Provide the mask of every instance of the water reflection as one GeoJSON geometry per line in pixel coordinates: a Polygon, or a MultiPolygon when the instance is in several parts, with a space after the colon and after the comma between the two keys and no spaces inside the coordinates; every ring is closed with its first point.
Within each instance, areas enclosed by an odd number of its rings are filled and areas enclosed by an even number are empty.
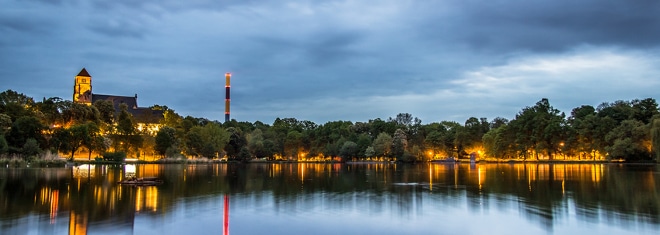
{"type": "Polygon", "coordinates": [[[576,232],[584,228],[606,228],[615,233],[644,233],[660,228],[659,170],[657,166],[636,166],[589,164],[421,164],[417,165],[375,164],[262,164],[155,165],[82,165],[70,168],[24,169],[5,168],[0,170],[0,230],[1,234],[52,233],[86,234],[90,231],[102,234],[175,233],[229,233],[229,198],[232,198],[232,230],[237,234],[274,232],[251,224],[257,221],[261,224],[275,226],[286,234],[303,234],[308,226],[323,228],[339,222],[342,228],[328,227],[348,234],[371,233],[377,231],[383,234],[433,232],[439,220],[454,224],[445,229],[461,232],[467,227],[474,233],[508,233],[481,226],[471,226],[476,220],[480,224],[502,227],[503,223],[518,226],[520,231],[553,233],[576,232]],[[141,187],[120,185],[116,183],[127,177],[158,177],[164,180],[164,185],[141,187]],[[408,228],[408,222],[418,225],[408,228]],[[281,229],[282,224],[292,225],[281,229]]]}
{"type": "Polygon", "coordinates": [[[224,195],[223,215],[223,235],[229,235],[229,195],[224,195]]]}

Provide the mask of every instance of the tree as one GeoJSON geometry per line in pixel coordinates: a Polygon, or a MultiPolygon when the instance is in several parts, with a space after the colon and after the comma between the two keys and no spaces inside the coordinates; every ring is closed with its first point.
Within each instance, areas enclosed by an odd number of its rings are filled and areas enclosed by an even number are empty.
{"type": "Polygon", "coordinates": [[[420,161],[426,161],[430,160],[430,159],[418,145],[413,145],[410,152],[406,152],[404,155],[403,161],[409,162],[420,161]]]}
{"type": "Polygon", "coordinates": [[[91,160],[91,155],[94,150],[98,153],[103,153],[107,152],[107,151],[110,146],[110,140],[102,135],[96,134],[98,135],[93,136],[91,145],[88,146],[89,151],[88,160],[91,160]]]}
{"type": "Polygon", "coordinates": [[[613,129],[607,134],[606,138],[612,145],[605,147],[611,159],[623,159],[627,161],[646,161],[651,160],[651,155],[650,150],[645,146],[650,146],[649,129],[643,122],[636,120],[625,120],[617,127],[613,129]]]}
{"type": "Polygon", "coordinates": [[[596,151],[595,139],[597,138],[596,133],[597,118],[594,107],[588,105],[584,105],[573,109],[571,115],[568,119],[568,123],[572,128],[574,132],[574,135],[568,135],[569,137],[564,143],[575,146],[577,149],[579,160],[581,155],[594,155],[596,151]]]}
{"type": "Polygon", "coordinates": [[[407,137],[405,133],[402,129],[397,129],[392,139],[392,154],[395,158],[400,160],[403,158],[408,146],[408,144],[407,137]]]}
{"type": "Polygon", "coordinates": [[[501,117],[495,117],[490,123],[490,129],[494,129],[507,124],[509,123],[509,120],[505,118],[501,117]]]}
{"type": "Polygon", "coordinates": [[[32,98],[25,95],[12,90],[7,90],[1,93],[0,94],[0,107],[13,103],[17,104],[21,106],[30,106],[34,105],[35,102],[32,98]]]}
{"type": "Polygon", "coordinates": [[[651,133],[652,139],[652,147],[656,162],[660,162],[660,119],[654,119],[652,123],[651,133]]]}
{"type": "Polygon", "coordinates": [[[219,155],[219,152],[222,151],[227,144],[230,143],[230,133],[223,129],[219,124],[215,123],[209,123],[204,126],[203,130],[204,138],[208,141],[209,145],[213,147],[213,151],[215,155],[219,155]]]}
{"type": "Polygon", "coordinates": [[[428,149],[430,149],[432,153],[432,156],[435,156],[443,147],[444,146],[443,141],[443,135],[441,132],[434,130],[426,136],[425,141],[424,141],[428,149]]]}
{"type": "Polygon", "coordinates": [[[619,125],[613,118],[607,116],[603,117],[599,115],[592,120],[588,121],[594,123],[592,129],[594,138],[593,141],[593,145],[595,150],[594,153],[594,161],[595,159],[596,152],[597,152],[603,155],[607,155],[607,147],[613,144],[610,140],[607,139],[607,135],[614,129],[619,125]]]}
{"type": "Polygon", "coordinates": [[[469,117],[471,118],[467,119],[463,128],[460,128],[461,131],[459,135],[462,138],[460,146],[465,149],[471,151],[476,151],[483,148],[483,144],[482,139],[484,134],[488,132],[490,128],[490,124],[488,122],[486,118],[478,119],[474,117],[469,117]]]}
{"type": "Polygon", "coordinates": [[[384,121],[378,118],[377,119],[371,120],[370,119],[369,124],[370,128],[369,133],[374,139],[378,137],[381,133],[385,133],[389,135],[393,134],[397,128],[397,126],[395,122],[389,121],[384,121]]]}
{"type": "Polygon", "coordinates": [[[54,126],[60,126],[64,124],[64,121],[60,112],[63,109],[62,104],[65,102],[61,98],[57,97],[53,97],[46,99],[45,97],[42,102],[39,102],[35,105],[38,111],[43,118],[43,123],[54,126]]]}
{"type": "Polygon", "coordinates": [[[642,122],[645,124],[650,124],[654,116],[659,114],[658,105],[655,99],[651,98],[647,98],[642,100],[634,100],[631,102],[632,108],[632,118],[633,118],[642,122]]]}
{"type": "Polygon", "coordinates": [[[93,106],[97,109],[99,113],[99,117],[101,121],[107,124],[111,124],[114,122],[115,118],[115,109],[113,105],[112,101],[106,100],[98,100],[93,103],[93,106]]]}
{"type": "Polygon", "coordinates": [[[462,139],[460,136],[460,132],[462,131],[463,127],[459,123],[451,121],[443,121],[439,124],[442,126],[443,140],[443,149],[445,150],[445,154],[450,157],[453,157],[454,153],[457,153],[457,156],[460,157],[462,150],[462,146],[458,145],[461,143],[462,139]]]}
{"type": "Polygon", "coordinates": [[[485,155],[493,157],[502,159],[506,157],[508,148],[507,147],[511,145],[507,141],[506,135],[507,127],[505,124],[500,126],[492,129],[483,136],[482,139],[484,147],[485,155]]]}
{"type": "Polygon", "coordinates": [[[251,155],[247,147],[243,146],[239,152],[238,156],[238,160],[242,162],[247,162],[251,159],[251,155]]]}
{"type": "Polygon", "coordinates": [[[563,135],[564,114],[550,105],[548,99],[544,98],[532,107],[527,107],[522,110],[510,124],[511,130],[516,134],[515,143],[518,151],[525,159],[530,152],[534,154],[535,158],[539,160],[539,154],[545,154],[550,160],[559,150],[563,135]]]}
{"type": "Polygon", "coordinates": [[[26,143],[27,139],[35,139],[39,143],[43,143],[44,139],[40,132],[45,128],[37,118],[33,116],[23,116],[14,121],[8,136],[7,137],[7,141],[10,147],[14,147],[16,149],[20,149],[26,143]]]}
{"type": "Polygon", "coordinates": [[[100,123],[100,115],[99,111],[96,107],[78,103],[75,103],[71,101],[61,101],[61,114],[63,122],[67,124],[72,125],[89,122],[100,123]]]}
{"type": "Polygon", "coordinates": [[[91,156],[94,151],[100,152],[104,152],[108,147],[106,145],[105,138],[99,134],[100,130],[97,124],[93,122],[89,122],[85,124],[87,131],[87,137],[83,139],[83,146],[88,149],[88,160],[91,160],[91,156]]]}
{"type": "Polygon", "coordinates": [[[634,111],[630,102],[619,100],[612,103],[604,103],[600,104],[597,108],[597,112],[600,118],[609,117],[616,121],[617,126],[623,121],[629,119],[634,116],[634,111]]]}
{"type": "Polygon", "coordinates": [[[137,131],[136,125],[131,114],[128,112],[128,108],[126,104],[120,104],[120,112],[117,117],[115,130],[117,132],[113,135],[114,149],[117,150],[121,150],[125,152],[129,152],[133,148],[136,152],[140,148],[143,142],[143,138],[139,134],[137,131]]]}
{"type": "Polygon", "coordinates": [[[169,126],[176,129],[181,129],[182,133],[184,131],[183,128],[183,121],[184,119],[172,109],[166,108],[164,108],[163,115],[163,119],[161,120],[160,124],[164,126],[169,126]]]}
{"type": "Polygon", "coordinates": [[[5,135],[0,135],[0,155],[4,154],[8,151],[9,147],[7,142],[4,136],[5,135]]]}
{"type": "Polygon", "coordinates": [[[394,122],[399,128],[403,128],[407,130],[416,125],[420,125],[422,121],[418,118],[412,116],[412,114],[406,113],[400,113],[394,118],[389,117],[388,122],[394,122]]]}
{"type": "Polygon", "coordinates": [[[12,121],[10,116],[3,113],[0,113],[0,135],[4,135],[8,133],[11,128],[12,124],[12,121]]]}
{"type": "Polygon", "coordinates": [[[564,126],[565,130],[564,131],[564,137],[563,142],[560,143],[560,153],[563,157],[565,161],[569,156],[572,157],[578,156],[578,160],[579,160],[579,156],[583,154],[585,152],[582,152],[578,151],[579,147],[577,146],[579,145],[578,140],[578,135],[576,130],[572,125],[568,124],[567,126],[564,126]]]}
{"type": "Polygon", "coordinates": [[[375,155],[381,157],[389,157],[392,145],[392,137],[386,133],[380,133],[377,138],[373,141],[372,145],[375,152],[375,155]]]}
{"type": "Polygon", "coordinates": [[[344,142],[340,150],[340,155],[344,161],[346,161],[353,158],[358,156],[359,152],[358,146],[357,143],[351,141],[348,141],[344,142]]]}
{"type": "Polygon", "coordinates": [[[127,143],[126,148],[127,152],[133,151],[136,155],[138,158],[140,155],[139,149],[143,147],[145,139],[141,135],[136,133],[136,134],[128,136],[127,137],[127,143]]]}
{"type": "Polygon", "coordinates": [[[178,139],[176,135],[176,130],[171,127],[166,126],[159,129],[156,135],[155,139],[155,143],[154,150],[160,155],[166,156],[168,149],[174,148],[178,148],[178,139]]]}
{"type": "Polygon", "coordinates": [[[225,146],[224,149],[230,160],[239,160],[239,156],[241,149],[247,145],[247,140],[243,134],[242,130],[240,128],[230,127],[225,131],[229,133],[229,137],[228,142],[225,146]]]}
{"type": "Polygon", "coordinates": [[[77,151],[87,143],[91,143],[93,141],[90,132],[88,124],[78,124],[67,128],[60,128],[55,130],[53,136],[53,141],[55,146],[58,151],[69,152],[70,154],[70,160],[74,160],[75,152],[77,151]]]}
{"type": "Polygon", "coordinates": [[[247,138],[247,149],[249,150],[250,154],[258,158],[262,158],[266,157],[266,152],[264,146],[264,140],[262,131],[260,129],[256,129],[250,133],[247,138]]]}
{"type": "Polygon", "coordinates": [[[30,108],[34,106],[35,103],[33,99],[21,93],[16,92],[12,90],[8,90],[0,93],[0,113],[3,113],[11,117],[12,120],[14,121],[21,117],[26,116],[31,116],[32,114],[30,108]]]}
{"type": "Polygon", "coordinates": [[[341,139],[339,140],[331,143],[327,143],[324,148],[323,151],[324,156],[329,157],[333,157],[340,156],[341,144],[342,146],[345,141],[345,139],[341,139]]]}
{"type": "Polygon", "coordinates": [[[269,160],[274,160],[274,156],[277,152],[277,148],[276,143],[269,139],[265,139],[263,142],[264,155],[263,156],[267,158],[269,160]]]}
{"type": "Polygon", "coordinates": [[[85,124],[80,124],[69,127],[69,130],[71,134],[70,144],[71,148],[71,159],[73,159],[75,153],[78,149],[86,144],[91,142],[90,138],[91,136],[89,128],[89,126],[85,124]]]}
{"type": "Polygon", "coordinates": [[[27,139],[21,150],[21,152],[25,157],[29,157],[39,155],[37,154],[41,153],[41,147],[40,149],[39,144],[36,139],[30,138],[28,139],[27,139]]]}
{"type": "Polygon", "coordinates": [[[197,118],[195,118],[191,116],[187,116],[183,118],[180,123],[181,127],[185,133],[189,132],[193,127],[197,126],[201,126],[205,125],[206,122],[197,118]]]}
{"type": "Polygon", "coordinates": [[[240,132],[229,132],[221,127],[218,123],[210,122],[204,125],[202,135],[203,133],[203,140],[209,145],[213,152],[207,157],[216,156],[220,156],[220,152],[224,149],[226,149],[226,146],[230,145],[235,148],[242,148],[245,144],[245,140],[240,132]]]}
{"type": "Polygon", "coordinates": [[[369,160],[371,160],[374,156],[375,158],[376,154],[374,148],[371,146],[369,146],[365,151],[365,157],[369,160]]]}
{"type": "Polygon", "coordinates": [[[128,112],[128,108],[126,104],[121,104],[120,107],[120,112],[117,118],[116,123],[117,123],[116,130],[120,135],[128,136],[136,133],[136,129],[134,119],[133,121],[132,115],[128,112]]]}
{"type": "MultiPolygon", "coordinates": [[[[217,157],[223,149],[226,149],[226,147],[230,141],[230,133],[225,130],[218,124],[211,122],[203,126],[196,126],[191,128],[187,135],[186,139],[189,150],[189,154],[209,158],[217,157]]],[[[233,157],[237,157],[239,149],[233,157]]]]}
{"type": "Polygon", "coordinates": [[[186,149],[186,153],[187,155],[196,156],[201,156],[204,144],[204,138],[202,132],[203,132],[202,127],[198,126],[194,126],[186,133],[185,137],[186,149]]]}
{"type": "Polygon", "coordinates": [[[371,138],[368,134],[364,133],[359,135],[356,144],[357,144],[358,152],[357,157],[364,157],[366,149],[372,144],[371,138]]]}
{"type": "MultiPolygon", "coordinates": [[[[402,129],[407,136],[407,137],[411,138],[417,135],[420,127],[421,127],[421,119],[412,116],[412,114],[406,113],[400,113],[394,118],[389,118],[387,122],[391,122],[395,123],[396,128],[401,129],[402,129]]],[[[423,139],[420,139],[419,142],[423,142],[423,139]]]]}
{"type": "Polygon", "coordinates": [[[284,145],[285,152],[290,158],[291,159],[297,159],[302,146],[302,134],[299,132],[295,130],[290,130],[286,136],[286,139],[284,145]]]}

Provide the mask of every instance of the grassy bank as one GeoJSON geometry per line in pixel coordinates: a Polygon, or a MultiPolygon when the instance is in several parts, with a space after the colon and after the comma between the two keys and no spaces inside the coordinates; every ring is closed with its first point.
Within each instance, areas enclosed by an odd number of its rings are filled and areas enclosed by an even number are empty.
{"type": "Polygon", "coordinates": [[[51,152],[47,152],[34,156],[8,155],[0,156],[0,166],[11,167],[60,167],[65,166],[67,162],[65,158],[61,158],[61,157],[55,154],[49,153],[51,152]]]}
{"type": "MultiPolygon", "coordinates": [[[[223,161],[215,159],[197,158],[186,158],[182,157],[176,158],[164,158],[153,161],[134,159],[128,159],[120,162],[103,160],[99,158],[91,160],[81,159],[76,159],[73,161],[69,161],[65,158],[49,153],[45,153],[37,156],[27,157],[18,155],[0,156],[0,167],[62,167],[72,163],[76,165],[83,164],[115,165],[118,164],[207,164],[230,163],[243,163],[239,161],[223,161]]],[[[475,163],[484,164],[641,164],[659,164],[656,162],[627,162],[619,160],[546,160],[526,159],[528,160],[517,159],[481,159],[475,163]]],[[[342,163],[337,161],[278,161],[255,160],[246,163],[338,163],[342,163]]],[[[370,164],[393,163],[389,161],[349,161],[343,163],[352,164],[370,164]]],[[[414,163],[441,163],[446,164],[448,163],[467,164],[471,163],[466,158],[456,162],[439,161],[419,162],[414,163]]]]}

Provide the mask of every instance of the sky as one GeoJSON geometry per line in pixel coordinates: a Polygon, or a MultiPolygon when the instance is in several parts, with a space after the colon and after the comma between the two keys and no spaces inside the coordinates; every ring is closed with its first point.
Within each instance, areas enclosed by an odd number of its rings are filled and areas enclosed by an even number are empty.
{"type": "Polygon", "coordinates": [[[132,96],[137,94],[139,106],[165,105],[182,115],[224,121],[224,73],[231,72],[231,118],[240,121],[272,123],[277,117],[312,121],[318,124],[335,121],[365,122],[372,119],[394,117],[399,113],[409,113],[427,123],[445,121],[465,122],[469,117],[513,119],[524,107],[531,106],[543,98],[548,98],[551,105],[569,115],[571,110],[582,105],[597,106],[604,102],[660,97],[660,0],[492,0],[486,1],[466,0],[424,1],[390,0],[368,1],[347,0],[269,1],[237,0],[0,0],[0,89],[20,92],[39,101],[44,98],[55,97],[72,100],[74,76],[84,67],[92,77],[93,94],[132,96]]]}

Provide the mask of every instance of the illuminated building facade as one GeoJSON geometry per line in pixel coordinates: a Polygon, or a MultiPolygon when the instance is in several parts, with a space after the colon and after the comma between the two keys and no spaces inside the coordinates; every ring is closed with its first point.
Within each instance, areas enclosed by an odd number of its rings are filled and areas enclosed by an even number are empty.
{"type": "Polygon", "coordinates": [[[84,67],[75,78],[73,100],[76,103],[81,103],[89,105],[93,104],[92,103],[92,94],[91,77],[84,67]]]}
{"type": "Polygon", "coordinates": [[[137,93],[133,96],[122,96],[112,95],[94,94],[92,91],[92,77],[84,67],[75,78],[73,98],[73,102],[90,105],[99,100],[107,100],[112,102],[116,113],[121,112],[120,105],[124,104],[128,107],[127,111],[132,114],[138,123],[138,129],[146,128],[150,131],[155,128],[156,132],[158,128],[156,124],[162,120],[164,116],[162,110],[155,110],[145,107],[139,107],[137,103],[137,93]]]}

